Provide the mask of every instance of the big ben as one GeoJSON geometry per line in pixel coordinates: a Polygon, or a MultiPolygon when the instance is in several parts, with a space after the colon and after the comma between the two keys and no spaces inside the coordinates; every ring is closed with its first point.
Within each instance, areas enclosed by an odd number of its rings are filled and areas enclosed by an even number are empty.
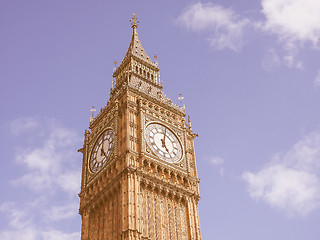
{"type": "Polygon", "coordinates": [[[84,144],[80,150],[83,156],[79,214],[80,213],[82,220],[81,240],[88,240],[148,240],[201,240],[198,211],[199,191],[199,180],[197,174],[194,144],[194,139],[197,135],[192,131],[190,117],[187,122],[184,105],[179,106],[173,103],[164,93],[157,60],[152,61],[143,48],[137,33],[138,22],[135,14],[131,20],[132,36],[129,48],[119,66],[115,66],[109,100],[96,116],[91,119],[89,129],[85,131],[84,144]]]}

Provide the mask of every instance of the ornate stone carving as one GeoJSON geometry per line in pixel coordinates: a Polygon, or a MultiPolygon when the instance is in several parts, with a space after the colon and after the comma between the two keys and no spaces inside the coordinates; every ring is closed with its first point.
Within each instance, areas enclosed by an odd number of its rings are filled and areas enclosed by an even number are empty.
{"type": "MultiPolygon", "coordinates": [[[[177,106],[164,94],[158,64],[150,59],[144,50],[137,34],[138,21],[134,15],[132,22],[133,33],[129,48],[124,58],[119,66],[114,68],[112,88],[110,92],[110,98],[107,103],[93,119],[90,124],[89,129],[85,131],[85,138],[84,145],[80,150],[83,155],[82,186],[80,196],[80,213],[83,221],[81,235],[82,240],[92,239],[153,240],[167,240],[171,239],[180,240],[201,240],[197,204],[199,200],[198,181],[196,173],[196,166],[193,142],[194,134],[190,126],[185,123],[185,110],[183,106],[177,106]],[[149,147],[145,140],[145,128],[152,123],[163,124],[181,143],[182,158],[174,163],[159,158],[149,147]],[[110,156],[110,160],[100,170],[93,173],[88,170],[88,163],[91,152],[98,137],[108,127],[114,130],[114,149],[110,156]]],[[[164,144],[167,148],[169,153],[168,143],[163,139],[164,144]]],[[[98,147],[97,154],[103,154],[98,147]]],[[[176,141],[171,141],[172,145],[176,141]]]]}

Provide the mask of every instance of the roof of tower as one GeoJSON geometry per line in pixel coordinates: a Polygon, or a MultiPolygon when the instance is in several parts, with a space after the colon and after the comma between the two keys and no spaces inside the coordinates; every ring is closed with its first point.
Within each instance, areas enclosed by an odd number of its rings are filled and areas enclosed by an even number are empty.
{"type": "Polygon", "coordinates": [[[156,63],[151,60],[147,54],[142,46],[141,42],[139,39],[137,31],[138,23],[139,23],[136,17],[135,18],[135,14],[133,14],[133,18],[129,21],[131,21],[132,30],[133,29],[131,41],[129,47],[125,56],[124,59],[128,58],[130,55],[133,56],[134,56],[144,61],[149,64],[153,65],[153,66],[157,67],[156,63]]]}

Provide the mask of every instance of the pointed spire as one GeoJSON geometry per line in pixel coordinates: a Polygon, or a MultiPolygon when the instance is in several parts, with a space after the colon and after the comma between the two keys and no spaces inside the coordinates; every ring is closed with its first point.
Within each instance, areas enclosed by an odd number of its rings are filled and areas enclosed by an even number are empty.
{"type": "Polygon", "coordinates": [[[151,60],[143,48],[138,36],[137,29],[139,21],[138,20],[136,17],[135,13],[133,13],[133,16],[131,20],[130,19],[132,29],[133,29],[131,41],[127,52],[124,59],[125,59],[131,55],[137,57],[146,62],[156,67],[157,67],[155,63],[151,60]]]}

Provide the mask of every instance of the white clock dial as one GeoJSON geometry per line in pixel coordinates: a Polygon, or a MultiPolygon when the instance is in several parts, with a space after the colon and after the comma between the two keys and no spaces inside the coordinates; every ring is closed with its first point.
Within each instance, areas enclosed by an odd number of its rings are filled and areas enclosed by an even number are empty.
{"type": "Polygon", "coordinates": [[[114,143],[114,134],[112,129],[108,129],[101,134],[97,140],[93,148],[90,159],[89,164],[89,166],[90,170],[94,173],[100,170],[107,161],[109,159],[114,143]]]}
{"type": "Polygon", "coordinates": [[[175,134],[168,128],[161,124],[155,123],[151,123],[146,127],[145,132],[145,138],[148,145],[154,153],[155,154],[161,159],[170,162],[174,163],[179,161],[181,159],[182,155],[182,147],[180,142],[175,134]]]}

